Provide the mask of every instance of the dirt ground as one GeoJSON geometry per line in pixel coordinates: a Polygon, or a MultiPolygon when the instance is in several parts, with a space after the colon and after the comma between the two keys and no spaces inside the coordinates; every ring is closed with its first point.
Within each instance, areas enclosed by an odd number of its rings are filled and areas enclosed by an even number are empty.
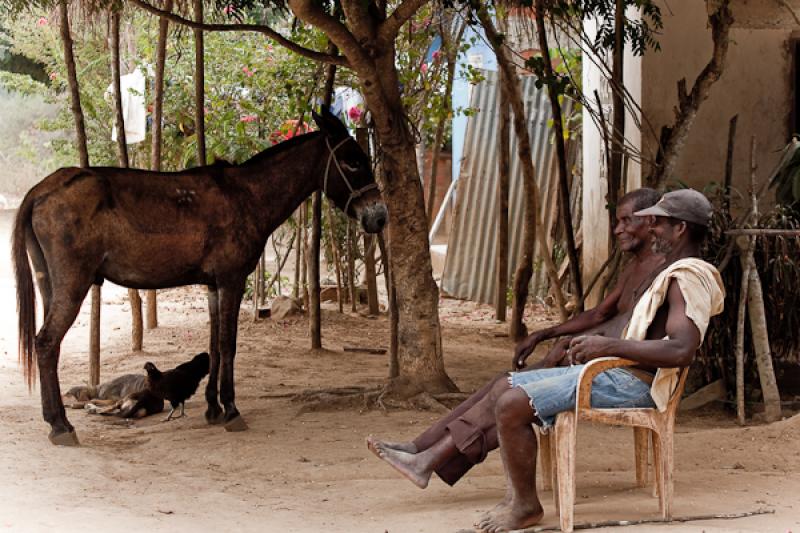
{"type": "MultiPolygon", "coordinates": [[[[242,312],[236,367],[237,403],[251,429],[235,434],[205,423],[202,393],[187,402],[187,418],[165,423],[160,415],[133,422],[96,416],[77,410],[67,412],[83,445],[75,449],[51,446],[40,410],[38,391],[28,394],[14,356],[12,328],[15,318],[9,285],[2,286],[3,356],[0,360],[0,415],[4,430],[0,435],[0,529],[11,531],[95,531],[451,532],[470,527],[477,515],[501,498],[505,487],[497,453],[452,489],[436,478],[425,491],[417,489],[369,453],[363,442],[366,435],[412,438],[437,416],[433,412],[336,410],[299,413],[301,407],[289,395],[323,387],[376,386],[387,376],[387,356],[343,352],[343,346],[387,347],[387,318],[370,319],[325,308],[323,316],[324,351],[310,352],[305,318],[253,322],[247,309],[242,312]]],[[[681,531],[800,531],[800,416],[767,426],[738,428],[723,411],[681,416],[676,441],[675,516],[770,509],[775,513],[740,519],[625,528],[630,531],[670,530],[681,531]]],[[[102,370],[104,380],[128,372],[139,372],[147,360],[167,368],[207,348],[207,323],[204,292],[196,287],[160,292],[160,328],[145,333],[145,352],[129,353],[129,310],[123,290],[104,287],[102,370]]],[[[657,502],[646,489],[634,489],[632,432],[628,429],[582,425],[579,434],[576,522],[657,517],[657,502]]],[[[442,300],[446,368],[462,390],[471,391],[509,363],[512,343],[493,334],[503,329],[492,320],[490,308],[467,302],[442,300]]],[[[63,345],[60,373],[63,388],[83,383],[88,377],[88,309],[86,305],[63,345]]],[[[543,525],[557,525],[549,492],[541,494],[547,510],[543,525]]]]}
{"type": "MultiPolygon", "coordinates": [[[[306,318],[253,321],[248,306],[242,309],[236,366],[237,404],[251,429],[238,434],[205,424],[202,392],[187,402],[187,417],[165,424],[163,414],[133,422],[68,411],[83,446],[76,448],[54,447],[46,440],[49,428],[42,419],[38,389],[29,394],[16,361],[16,311],[7,246],[13,211],[0,212],[0,467],[0,531],[14,531],[207,532],[453,532],[470,527],[479,514],[503,497],[504,481],[499,457],[495,453],[452,489],[436,478],[425,491],[417,489],[368,452],[363,441],[370,434],[401,439],[412,438],[435,419],[438,413],[412,410],[364,411],[355,406],[343,410],[300,412],[303,404],[291,401],[295,393],[332,387],[378,387],[388,374],[387,356],[342,351],[344,346],[388,347],[388,320],[338,313],[330,303],[323,310],[323,351],[310,351],[306,318]]],[[[737,427],[729,414],[717,408],[680,416],[676,435],[675,516],[734,513],[766,509],[775,513],[740,519],[629,527],[625,531],[696,531],[800,532],[800,415],[767,426],[737,427]]],[[[147,360],[167,369],[207,348],[208,325],[204,290],[194,287],[159,292],[159,329],[145,332],[145,352],[130,352],[130,314],[126,291],[107,283],[103,289],[101,379],[107,380],[124,373],[140,371],[147,360]]],[[[575,522],[657,517],[659,506],[648,490],[633,488],[633,438],[630,429],[583,425],[579,429],[575,522]]],[[[495,334],[503,330],[488,307],[444,298],[440,301],[447,372],[464,392],[473,390],[510,364],[512,342],[495,334]]],[[[84,307],[62,346],[60,376],[63,390],[88,380],[88,304],[84,307]]],[[[544,492],[545,526],[557,526],[550,492],[544,492]]],[[[527,323],[533,327],[552,319],[540,308],[532,308],[527,323]]]]}

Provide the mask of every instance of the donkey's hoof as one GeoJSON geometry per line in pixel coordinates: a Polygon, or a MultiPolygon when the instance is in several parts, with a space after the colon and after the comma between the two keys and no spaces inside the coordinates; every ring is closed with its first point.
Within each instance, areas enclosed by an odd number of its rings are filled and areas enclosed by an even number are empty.
{"type": "Polygon", "coordinates": [[[249,428],[243,418],[239,414],[233,418],[225,423],[224,427],[226,431],[233,432],[245,431],[249,428]]]}
{"type": "Polygon", "coordinates": [[[73,429],[72,431],[55,433],[53,432],[50,433],[49,438],[52,444],[60,446],[79,446],[80,444],[78,440],[76,432],[73,429]]]}
{"type": "Polygon", "coordinates": [[[205,413],[205,418],[208,424],[213,425],[218,425],[224,422],[224,418],[222,410],[215,411],[208,409],[205,413]]]}

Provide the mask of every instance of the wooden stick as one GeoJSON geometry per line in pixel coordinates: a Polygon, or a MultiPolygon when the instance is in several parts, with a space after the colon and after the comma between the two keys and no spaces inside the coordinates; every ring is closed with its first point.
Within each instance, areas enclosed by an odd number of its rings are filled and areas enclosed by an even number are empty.
{"type": "MultiPolygon", "coordinates": [[[[573,529],[592,529],[619,526],[617,527],[654,523],[690,522],[695,521],[722,519],[735,519],[765,514],[774,514],[775,510],[759,509],[760,510],[737,513],[728,513],[697,515],[692,515],[680,517],[673,517],[670,521],[659,517],[655,518],[632,520],[613,520],[575,524],[573,529]]],[[[561,529],[557,526],[541,526],[525,529],[512,531],[512,533],[535,533],[547,531],[558,531],[561,529]]]]}

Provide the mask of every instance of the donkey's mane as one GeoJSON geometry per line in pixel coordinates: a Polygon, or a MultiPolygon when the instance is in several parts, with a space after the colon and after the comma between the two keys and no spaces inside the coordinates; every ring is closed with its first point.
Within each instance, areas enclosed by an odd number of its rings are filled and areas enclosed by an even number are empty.
{"type": "Polygon", "coordinates": [[[273,157],[291,148],[295,147],[295,145],[310,141],[313,137],[317,137],[323,133],[319,131],[315,131],[309,133],[295,136],[287,140],[274,145],[256,154],[249,159],[239,164],[239,166],[244,166],[261,163],[265,159],[273,157]]]}

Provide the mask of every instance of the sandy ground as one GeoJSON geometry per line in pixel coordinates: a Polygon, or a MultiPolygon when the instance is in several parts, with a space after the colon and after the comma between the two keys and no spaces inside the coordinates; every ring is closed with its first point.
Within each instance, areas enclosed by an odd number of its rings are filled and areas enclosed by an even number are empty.
{"type": "MultiPolygon", "coordinates": [[[[323,316],[323,351],[310,352],[306,320],[302,317],[279,322],[268,319],[253,323],[248,312],[242,311],[236,368],[237,403],[250,428],[246,433],[226,433],[221,427],[205,425],[202,393],[187,402],[187,418],[165,423],[160,415],[134,422],[95,416],[76,410],[67,412],[83,445],[77,448],[53,447],[47,440],[48,427],[41,418],[38,391],[28,394],[15,358],[13,287],[4,256],[0,262],[0,308],[2,312],[0,386],[0,531],[97,531],[420,532],[454,532],[471,526],[477,515],[503,497],[504,484],[499,457],[495,453],[453,489],[436,479],[425,491],[417,489],[367,452],[363,440],[369,433],[400,438],[412,438],[436,417],[435,413],[419,411],[361,411],[357,408],[299,413],[302,404],[291,401],[290,394],[326,387],[377,386],[389,371],[386,356],[343,352],[343,346],[387,347],[388,324],[385,318],[370,319],[325,308],[323,316]]],[[[676,437],[676,480],[674,512],[675,516],[770,509],[775,513],[741,519],[629,527],[626,531],[800,531],[800,416],[766,426],[739,428],[721,410],[681,416],[676,437]]],[[[145,333],[145,352],[129,352],[129,311],[124,290],[110,286],[104,288],[102,328],[102,379],[139,371],[147,360],[168,368],[207,348],[207,321],[204,292],[197,287],[160,292],[160,328],[145,333]]],[[[649,490],[633,488],[633,441],[630,429],[582,425],[579,430],[576,522],[656,517],[659,509],[649,490]]],[[[464,391],[472,390],[509,364],[512,343],[493,334],[503,329],[491,319],[491,309],[466,302],[442,300],[446,369],[464,391]]],[[[88,377],[88,309],[86,305],[63,346],[60,373],[63,388],[83,383],[88,377]]],[[[544,492],[545,525],[557,525],[550,492],[544,492]]],[[[535,317],[547,319],[539,309],[535,317]]]]}

